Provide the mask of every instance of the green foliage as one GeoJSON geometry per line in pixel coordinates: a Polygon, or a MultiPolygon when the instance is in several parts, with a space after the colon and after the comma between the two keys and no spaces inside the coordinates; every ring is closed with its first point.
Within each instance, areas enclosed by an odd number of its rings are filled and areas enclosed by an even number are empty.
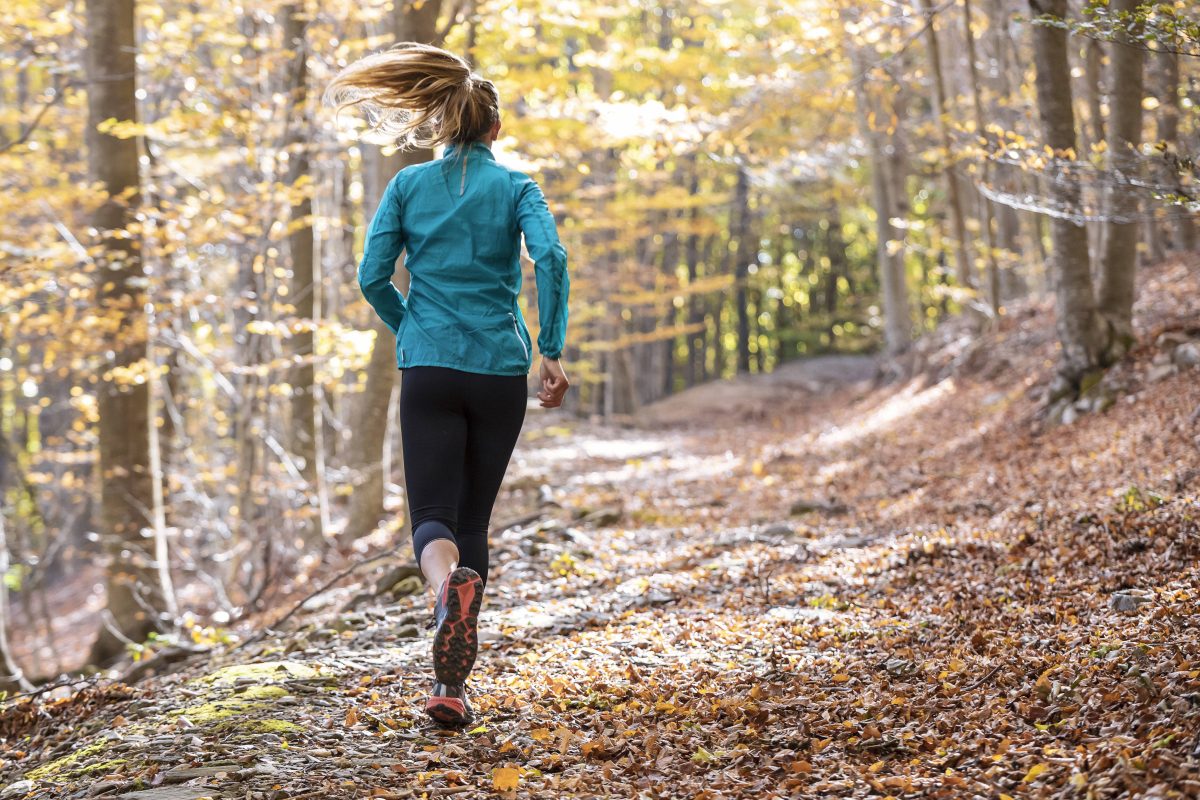
{"type": "Polygon", "coordinates": [[[1068,24],[1069,29],[1081,35],[1106,41],[1135,42],[1153,51],[1200,57],[1200,20],[1194,4],[1186,2],[1164,2],[1157,0],[1140,3],[1133,12],[1113,11],[1108,0],[1089,0],[1083,9],[1085,18],[1068,24]]]}
{"type": "Polygon", "coordinates": [[[1119,512],[1124,513],[1140,512],[1157,508],[1166,502],[1165,498],[1156,492],[1131,485],[1117,497],[1116,505],[1119,512]]]}

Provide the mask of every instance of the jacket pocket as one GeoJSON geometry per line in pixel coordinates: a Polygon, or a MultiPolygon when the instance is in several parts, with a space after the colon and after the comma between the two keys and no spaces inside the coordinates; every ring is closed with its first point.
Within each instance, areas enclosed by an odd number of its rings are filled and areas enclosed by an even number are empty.
{"type": "Polygon", "coordinates": [[[516,316],[510,312],[509,316],[512,321],[513,330],[523,351],[525,359],[528,360],[530,357],[529,349],[521,335],[520,328],[518,324],[516,316]]]}

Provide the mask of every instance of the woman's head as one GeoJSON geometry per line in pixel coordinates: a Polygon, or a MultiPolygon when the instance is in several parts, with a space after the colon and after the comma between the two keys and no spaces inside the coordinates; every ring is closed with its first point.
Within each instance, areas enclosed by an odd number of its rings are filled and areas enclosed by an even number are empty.
{"type": "Polygon", "coordinates": [[[333,78],[325,93],[325,101],[340,110],[353,106],[363,109],[371,128],[395,138],[400,147],[431,147],[441,144],[462,144],[492,136],[499,127],[499,98],[494,84],[471,72],[469,65],[462,58],[437,47],[410,42],[398,44],[383,52],[364,57],[346,67],[333,78]]]}

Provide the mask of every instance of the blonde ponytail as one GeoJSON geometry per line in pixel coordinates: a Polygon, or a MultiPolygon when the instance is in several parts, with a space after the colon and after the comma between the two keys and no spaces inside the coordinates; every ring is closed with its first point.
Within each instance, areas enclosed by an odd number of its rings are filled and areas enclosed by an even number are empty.
{"type": "Polygon", "coordinates": [[[334,77],[325,91],[324,100],[339,113],[346,107],[358,107],[363,111],[372,130],[393,138],[401,149],[428,147],[451,143],[462,144],[482,138],[499,119],[498,94],[493,83],[473,73],[465,60],[441,48],[413,42],[398,43],[384,52],[367,56],[347,66],[334,77]]]}

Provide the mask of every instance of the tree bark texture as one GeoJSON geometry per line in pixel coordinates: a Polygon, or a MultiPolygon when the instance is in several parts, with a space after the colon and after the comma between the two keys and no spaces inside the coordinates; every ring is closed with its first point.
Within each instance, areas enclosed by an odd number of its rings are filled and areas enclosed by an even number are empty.
{"type": "MultiPolygon", "coordinates": [[[[1055,217],[1050,220],[1052,247],[1051,257],[1057,316],[1056,323],[1062,349],[1059,372],[1069,389],[1077,390],[1084,376],[1100,365],[1106,344],[1106,328],[1097,310],[1091,274],[1086,228],[1066,218],[1055,217]]],[[[1047,25],[1035,25],[1033,32],[1036,75],[1035,81],[1038,111],[1045,143],[1058,152],[1074,152],[1076,144],[1076,126],[1070,84],[1066,33],[1062,29],[1047,25]]],[[[1078,208],[1081,188],[1075,182],[1051,181],[1050,191],[1058,206],[1067,209],[1078,208]]],[[[1029,4],[1034,16],[1046,14],[1061,19],[1066,16],[1067,0],[1030,0],[1029,4]]]]}
{"type": "MultiPolygon", "coordinates": [[[[1099,310],[1112,329],[1114,357],[1119,357],[1133,341],[1132,316],[1140,224],[1138,219],[1139,205],[1136,190],[1125,181],[1135,174],[1140,160],[1143,90],[1143,50],[1139,42],[1124,38],[1113,42],[1110,49],[1109,98],[1109,120],[1107,128],[1107,155],[1108,177],[1106,207],[1108,218],[1099,278],[1099,310]]],[[[1110,10],[1131,13],[1136,10],[1140,0],[1111,0],[1110,10]]]]}
{"type": "Polygon", "coordinates": [[[140,201],[138,138],[119,138],[97,130],[105,119],[137,121],[135,0],[88,0],[86,5],[88,102],[88,167],[91,178],[101,183],[109,196],[91,217],[101,242],[95,264],[98,314],[107,321],[102,333],[110,359],[98,378],[100,527],[105,550],[110,559],[106,576],[107,603],[104,622],[88,658],[92,664],[105,664],[124,652],[127,640],[140,644],[158,625],[158,611],[164,604],[163,588],[152,550],[153,540],[142,536],[153,502],[153,486],[149,463],[149,383],[137,373],[148,366],[147,333],[140,237],[123,235],[140,201]]]}

